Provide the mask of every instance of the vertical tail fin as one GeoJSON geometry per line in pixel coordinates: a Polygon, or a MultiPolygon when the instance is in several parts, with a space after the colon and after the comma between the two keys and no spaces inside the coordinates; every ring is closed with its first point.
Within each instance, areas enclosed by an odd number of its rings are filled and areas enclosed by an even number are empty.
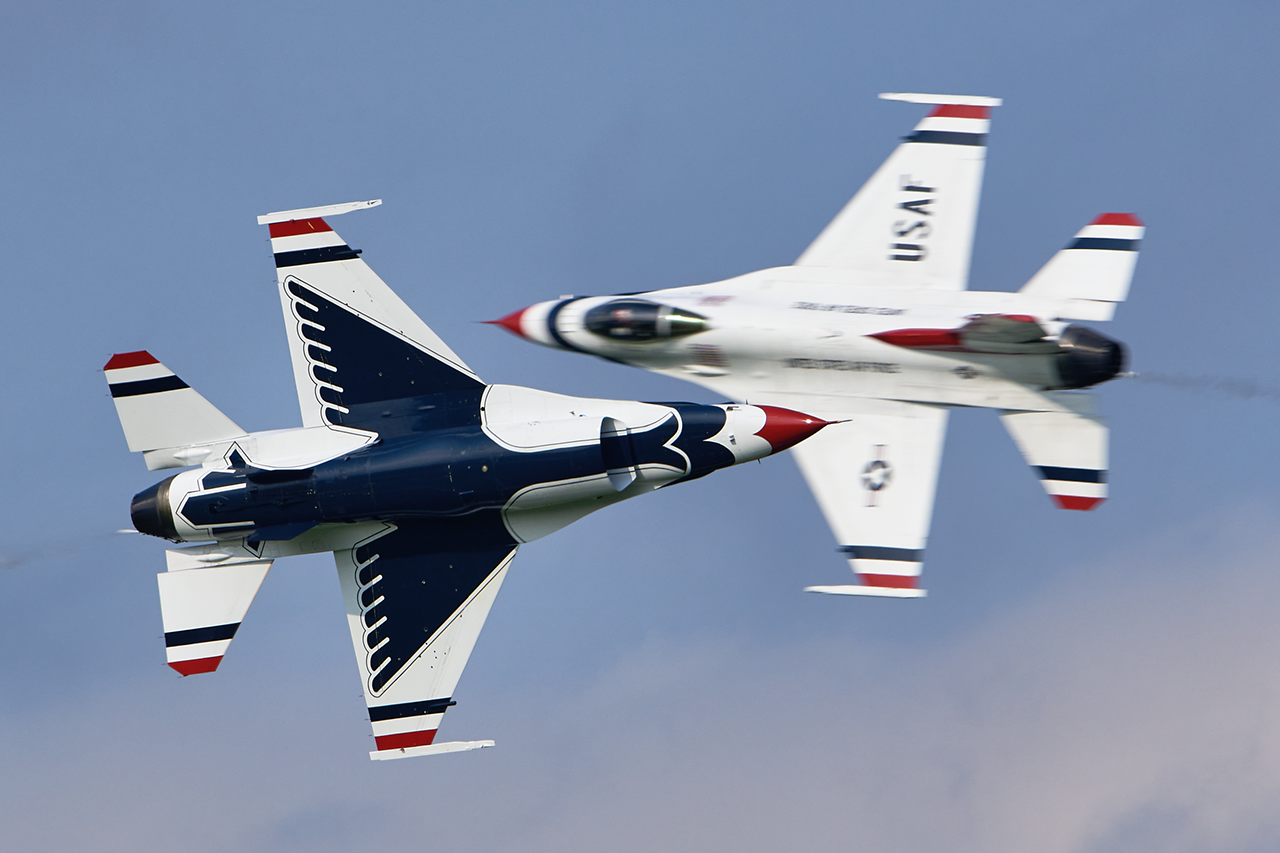
{"type": "Polygon", "coordinates": [[[1078,232],[1072,242],[1058,252],[1020,289],[1021,294],[1064,302],[1059,316],[1087,320],[1110,320],[1114,314],[1115,304],[1126,299],[1138,256],[1138,252],[1145,228],[1137,217],[1124,213],[1108,213],[1098,217],[1078,232]]]}

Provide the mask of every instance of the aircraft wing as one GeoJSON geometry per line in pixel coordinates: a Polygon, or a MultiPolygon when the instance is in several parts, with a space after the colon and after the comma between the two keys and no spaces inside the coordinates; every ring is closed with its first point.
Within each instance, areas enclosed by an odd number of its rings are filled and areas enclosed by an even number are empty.
{"type": "Polygon", "coordinates": [[[938,105],[922,120],[797,260],[795,265],[851,269],[866,275],[861,283],[882,286],[897,285],[944,290],[965,290],[984,168],[991,107],[1000,105],[1000,99],[964,96],[905,94],[884,94],[881,98],[938,105]]]}
{"type": "Polygon", "coordinates": [[[411,388],[415,379],[428,379],[433,391],[484,385],[459,357],[399,298],[322,217],[380,205],[380,200],[367,201],[271,213],[258,217],[258,224],[268,224],[303,424],[308,427],[327,425],[368,430],[381,413],[362,411],[363,405],[424,394],[421,385],[411,388]],[[370,327],[381,330],[382,335],[370,335],[370,327]]]}
{"type": "Polygon", "coordinates": [[[927,540],[948,415],[944,407],[894,401],[862,400],[857,414],[824,413],[823,417],[848,421],[831,425],[792,451],[830,526],[862,584],[808,587],[813,592],[919,598],[926,593],[918,584],[927,540]]]}
{"type": "Polygon", "coordinates": [[[334,552],[376,746],[370,758],[384,759],[476,749],[493,745],[493,741],[433,742],[445,710],[454,704],[452,695],[516,551],[514,546],[485,550],[468,550],[454,522],[451,526],[425,520],[399,523],[348,550],[334,552]]]}

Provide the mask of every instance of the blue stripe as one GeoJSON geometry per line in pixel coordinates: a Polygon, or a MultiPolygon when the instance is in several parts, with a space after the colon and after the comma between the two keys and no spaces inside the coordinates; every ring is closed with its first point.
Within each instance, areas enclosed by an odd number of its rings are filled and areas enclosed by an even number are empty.
{"type": "Polygon", "coordinates": [[[370,722],[374,722],[443,713],[447,708],[457,704],[453,699],[446,698],[371,707],[368,709],[370,722]]]}
{"type": "Polygon", "coordinates": [[[274,257],[277,268],[324,262],[357,259],[361,251],[353,249],[346,245],[340,245],[288,252],[276,253],[274,257]]]}
{"type": "Polygon", "coordinates": [[[1085,249],[1127,251],[1138,251],[1141,240],[1133,240],[1110,238],[1078,238],[1065,248],[1072,249],[1085,249]]]}
{"type": "Polygon", "coordinates": [[[240,623],[229,624],[165,633],[165,639],[166,647],[171,647],[223,640],[231,640],[239,627],[240,623]]]}
{"type": "Polygon", "coordinates": [[[987,134],[981,133],[971,133],[948,131],[919,130],[903,138],[908,142],[976,146],[986,146],[987,134]]]}
{"type": "Polygon", "coordinates": [[[118,398],[141,395],[188,388],[189,386],[176,375],[152,379],[109,384],[112,398],[118,398]]]}
{"type": "Polygon", "coordinates": [[[861,559],[906,562],[923,562],[924,549],[911,549],[870,546],[844,546],[838,549],[842,553],[850,554],[853,559],[861,559]]]}
{"type": "Polygon", "coordinates": [[[1107,470],[1044,466],[1033,466],[1041,479],[1075,482],[1100,483],[1107,483],[1107,470]]]}

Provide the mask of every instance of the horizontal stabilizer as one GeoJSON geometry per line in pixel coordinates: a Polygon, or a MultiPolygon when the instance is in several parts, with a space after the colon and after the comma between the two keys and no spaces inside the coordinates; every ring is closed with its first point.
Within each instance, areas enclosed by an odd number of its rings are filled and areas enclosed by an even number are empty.
{"type": "Polygon", "coordinates": [[[1108,429],[1103,419],[1095,414],[1070,411],[1048,412],[1007,412],[1001,415],[1001,420],[1055,504],[1063,509],[1092,510],[1107,497],[1108,429]]]}
{"type": "Polygon", "coordinates": [[[1126,299],[1136,264],[1140,245],[1145,229],[1141,221],[1129,213],[1108,213],[1100,216],[1080,231],[1066,247],[1059,251],[1021,288],[1020,293],[1064,303],[1059,312],[1060,317],[1090,320],[1110,320],[1114,314],[1114,305],[1126,299]]]}
{"type": "Polygon", "coordinates": [[[390,760],[403,758],[474,750],[496,746],[494,740],[481,740],[479,741],[458,741],[389,750],[371,751],[369,756],[373,760],[390,760]]]}
{"type": "MultiPolygon", "coordinates": [[[[246,432],[145,350],[113,355],[104,370],[130,452],[141,452],[209,444],[243,436],[246,432]]],[[[184,464],[196,464],[196,460],[184,464]]]]}
{"type": "Polygon", "coordinates": [[[272,563],[268,560],[215,567],[166,572],[158,575],[158,579],[168,665],[184,676],[216,670],[272,563]]]}

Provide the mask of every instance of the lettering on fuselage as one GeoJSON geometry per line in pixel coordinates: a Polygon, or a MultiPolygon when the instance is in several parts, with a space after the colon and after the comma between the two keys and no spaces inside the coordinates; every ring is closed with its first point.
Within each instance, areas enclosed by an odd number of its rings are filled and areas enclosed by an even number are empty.
{"type": "Polygon", "coordinates": [[[896,207],[907,212],[904,218],[897,219],[890,225],[891,235],[889,259],[897,261],[921,261],[928,256],[926,241],[932,234],[932,225],[926,217],[934,216],[930,206],[935,200],[935,189],[910,176],[904,175],[900,177],[900,189],[903,197],[896,207]]]}
{"type": "Polygon", "coordinates": [[[906,309],[896,308],[833,304],[796,301],[792,305],[792,309],[852,314],[861,314],[883,316],[894,316],[904,314],[906,309]]]}
{"type": "Polygon", "coordinates": [[[800,369],[831,370],[853,372],[868,372],[894,374],[901,372],[901,365],[894,363],[890,363],[866,361],[849,361],[833,359],[798,358],[783,359],[783,365],[788,368],[800,369]]]}

